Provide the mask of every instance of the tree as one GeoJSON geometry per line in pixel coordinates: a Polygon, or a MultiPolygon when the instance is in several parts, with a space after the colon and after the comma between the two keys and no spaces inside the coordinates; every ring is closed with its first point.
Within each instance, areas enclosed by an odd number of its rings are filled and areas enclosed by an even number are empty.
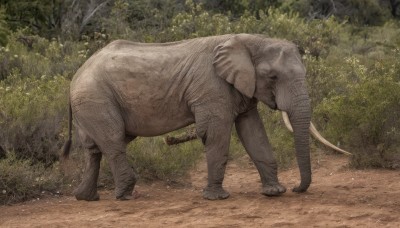
{"type": "Polygon", "coordinates": [[[73,0],[0,0],[0,4],[5,7],[6,20],[11,29],[14,30],[25,27],[29,27],[33,33],[44,37],[51,38],[60,36],[65,36],[75,38],[79,38],[84,32],[100,29],[101,25],[101,19],[108,16],[114,3],[114,0],[89,0],[87,1],[73,0]]]}
{"type": "Polygon", "coordinates": [[[61,22],[61,32],[63,36],[74,38],[79,38],[82,34],[99,30],[101,29],[101,19],[108,16],[114,3],[114,0],[91,0],[87,1],[71,0],[65,0],[63,3],[62,17],[61,22]]]}
{"type": "Polygon", "coordinates": [[[49,37],[53,34],[58,32],[60,27],[60,22],[61,17],[60,12],[62,5],[62,0],[21,0],[17,1],[13,0],[0,0],[0,4],[5,7],[6,15],[6,20],[8,24],[12,30],[23,27],[29,27],[33,33],[43,35],[49,37]]]}

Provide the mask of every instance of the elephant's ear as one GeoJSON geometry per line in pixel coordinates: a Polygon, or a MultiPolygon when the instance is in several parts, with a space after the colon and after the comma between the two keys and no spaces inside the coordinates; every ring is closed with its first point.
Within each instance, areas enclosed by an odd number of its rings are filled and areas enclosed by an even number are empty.
{"type": "Polygon", "coordinates": [[[253,97],[255,91],[256,79],[254,65],[251,59],[250,53],[237,37],[233,37],[224,43],[218,46],[214,50],[215,54],[213,64],[217,75],[224,79],[229,83],[233,85],[236,89],[249,98],[253,97]]]}

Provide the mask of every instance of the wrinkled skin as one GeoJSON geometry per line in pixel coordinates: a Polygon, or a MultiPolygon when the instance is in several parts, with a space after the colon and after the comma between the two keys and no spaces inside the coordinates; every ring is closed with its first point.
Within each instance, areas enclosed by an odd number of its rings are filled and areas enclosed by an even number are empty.
{"type": "Polygon", "coordinates": [[[71,82],[70,101],[74,123],[88,153],[88,157],[83,180],[74,193],[78,200],[99,200],[96,187],[101,157],[104,155],[110,165],[114,177],[116,199],[130,199],[136,180],[134,172],[126,158],[126,145],[137,136],[157,136],[195,123],[197,136],[201,139],[205,147],[208,171],[208,183],[203,192],[204,198],[212,200],[229,198],[229,194],[222,186],[228,155],[231,131],[234,124],[240,140],[259,171],[262,184],[262,195],[276,196],[286,192],[285,187],[280,184],[277,177],[277,164],[257,109],[258,100],[272,108],[288,112],[294,131],[295,146],[301,177],[301,184],[292,190],[298,192],[305,192],[311,183],[311,174],[309,146],[310,103],[305,82],[305,70],[297,49],[291,42],[267,38],[257,35],[239,34],[208,37],[163,44],[145,44],[119,40],[113,42],[92,56],[78,71],[71,82]]]}

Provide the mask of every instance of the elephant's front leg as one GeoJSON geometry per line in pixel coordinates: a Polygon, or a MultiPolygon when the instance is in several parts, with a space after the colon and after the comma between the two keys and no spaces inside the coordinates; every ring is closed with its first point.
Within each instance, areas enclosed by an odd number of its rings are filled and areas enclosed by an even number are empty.
{"type": "Polygon", "coordinates": [[[245,113],[239,115],[235,122],[236,129],[239,137],[247,152],[255,164],[260,175],[263,187],[262,194],[269,196],[276,196],[285,192],[287,189],[278,182],[277,171],[277,164],[273,154],[272,149],[267,136],[261,119],[260,118],[256,106],[254,108],[245,113]]]}
{"type": "Polygon", "coordinates": [[[210,200],[225,199],[231,195],[223,189],[222,185],[224,177],[226,164],[227,164],[229,149],[229,145],[233,120],[229,121],[216,118],[211,118],[206,121],[206,123],[202,122],[196,122],[197,133],[202,140],[205,146],[207,163],[208,173],[208,182],[207,186],[203,189],[203,197],[210,200]]]}

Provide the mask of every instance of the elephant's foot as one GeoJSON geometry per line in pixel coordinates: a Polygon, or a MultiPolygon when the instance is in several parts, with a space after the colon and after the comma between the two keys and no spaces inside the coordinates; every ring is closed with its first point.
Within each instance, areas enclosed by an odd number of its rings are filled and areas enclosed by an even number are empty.
{"type": "Polygon", "coordinates": [[[122,188],[121,187],[117,187],[115,190],[115,195],[117,200],[128,200],[138,198],[136,197],[135,196],[135,192],[133,191],[136,183],[136,178],[133,176],[131,180],[130,180],[128,184],[122,188]]]}
{"type": "Polygon", "coordinates": [[[305,186],[301,186],[301,185],[297,187],[294,187],[292,190],[292,191],[297,193],[301,193],[306,192],[309,186],[310,185],[305,186]]]}
{"type": "Polygon", "coordinates": [[[120,196],[116,196],[116,199],[121,201],[130,200],[134,198],[132,193],[127,193],[125,194],[124,194],[120,196]]]}
{"type": "Polygon", "coordinates": [[[135,198],[133,192],[134,185],[131,187],[130,187],[124,191],[123,191],[116,189],[115,191],[116,199],[119,200],[123,201],[124,200],[128,200],[133,199],[135,198]]]}
{"type": "Polygon", "coordinates": [[[97,194],[97,189],[92,190],[88,190],[81,187],[79,187],[73,191],[73,193],[75,196],[77,200],[95,201],[98,201],[100,198],[98,192],[97,194]]]}
{"type": "Polygon", "coordinates": [[[286,192],[286,188],[280,184],[278,182],[277,184],[265,185],[263,186],[262,190],[262,194],[268,196],[278,196],[286,192]]]}
{"type": "Polygon", "coordinates": [[[221,187],[211,187],[207,186],[203,191],[203,197],[204,199],[213,200],[219,200],[226,199],[231,195],[226,191],[220,186],[221,187]]]}

